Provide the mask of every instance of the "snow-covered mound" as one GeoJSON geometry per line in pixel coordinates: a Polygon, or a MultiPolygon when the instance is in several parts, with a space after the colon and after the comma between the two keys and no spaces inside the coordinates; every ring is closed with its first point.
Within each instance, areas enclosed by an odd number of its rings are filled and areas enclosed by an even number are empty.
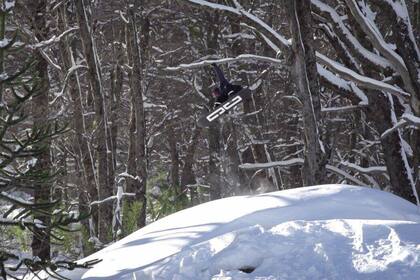
{"type": "Polygon", "coordinates": [[[416,206],[389,193],[367,188],[344,185],[324,185],[276,192],[253,196],[232,197],[210,202],[176,213],[147,226],[116,243],[82,260],[103,259],[91,269],[68,272],[63,275],[73,279],[256,279],[420,279],[420,215],[416,206]]]}

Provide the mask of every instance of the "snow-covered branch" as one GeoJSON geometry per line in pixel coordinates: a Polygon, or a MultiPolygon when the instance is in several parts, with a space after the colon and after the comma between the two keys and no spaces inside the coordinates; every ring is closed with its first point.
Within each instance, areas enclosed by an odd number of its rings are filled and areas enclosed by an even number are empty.
{"type": "MultiPolygon", "coordinates": [[[[255,29],[261,32],[265,36],[270,35],[270,38],[265,37],[264,39],[277,53],[280,48],[289,50],[291,44],[289,40],[284,37],[256,16],[246,11],[239,5],[235,8],[228,6],[213,3],[201,0],[185,0],[185,1],[200,5],[233,13],[236,15],[242,15],[249,19],[259,27],[255,29]],[[274,43],[273,39],[277,40],[274,43]]],[[[337,74],[356,83],[360,87],[385,91],[400,97],[409,96],[406,92],[392,85],[361,75],[318,52],[316,53],[317,61],[323,65],[327,66],[337,74]]],[[[360,49],[361,45],[347,29],[343,29],[355,48],[361,50],[363,56],[371,60],[376,64],[386,67],[389,65],[386,60],[375,54],[365,49],[360,49]]],[[[211,61],[204,61],[196,63],[181,65],[177,67],[169,67],[168,70],[175,70],[200,67],[216,62],[221,63],[226,63],[240,58],[241,56],[225,60],[211,61]]],[[[245,55],[244,60],[256,59],[280,65],[282,61],[276,59],[251,55],[245,55]]],[[[319,8],[329,12],[328,7],[320,1],[314,0],[314,4],[319,8]]],[[[357,94],[362,93],[356,86],[351,89],[357,94]]],[[[339,21],[336,22],[343,28],[346,26],[339,21]]],[[[367,104],[364,96],[362,99],[363,105],[367,104]]],[[[335,13],[333,15],[339,15],[335,13]]]]}
{"type": "Polygon", "coordinates": [[[121,173],[116,177],[121,178],[129,178],[133,180],[141,182],[141,180],[139,176],[134,176],[126,172],[122,172],[124,173],[121,173]]]}
{"type": "Polygon", "coordinates": [[[337,62],[318,52],[317,51],[316,56],[318,62],[328,67],[341,76],[355,82],[358,86],[365,88],[379,90],[383,91],[388,92],[398,97],[403,98],[410,96],[410,94],[406,92],[401,89],[386,83],[374,79],[369,77],[363,76],[348,68],[337,62]]]}
{"type": "Polygon", "coordinates": [[[193,84],[194,89],[198,96],[202,99],[207,103],[210,101],[201,90],[203,88],[197,84],[197,78],[198,77],[194,76],[192,84],[193,84]]]}
{"type": "Polygon", "coordinates": [[[6,218],[0,217],[0,225],[5,226],[18,226],[22,225],[26,227],[30,226],[33,227],[37,226],[38,227],[46,227],[42,224],[40,224],[38,220],[34,222],[33,221],[21,220],[10,219],[6,218]]]}
{"type": "Polygon", "coordinates": [[[277,65],[281,65],[283,62],[281,60],[264,56],[255,55],[249,54],[243,54],[233,58],[226,58],[210,60],[205,60],[188,64],[180,64],[179,66],[173,67],[167,67],[166,70],[173,71],[175,71],[183,69],[191,69],[198,68],[206,66],[208,66],[214,63],[221,64],[234,62],[239,61],[260,61],[269,63],[277,65]]]}
{"type": "Polygon", "coordinates": [[[343,161],[339,163],[339,165],[344,166],[358,172],[367,174],[376,175],[386,175],[387,171],[387,170],[386,166],[378,166],[362,167],[353,163],[343,161]]]}
{"type": "Polygon", "coordinates": [[[356,105],[348,105],[350,106],[335,107],[331,107],[321,108],[321,112],[324,113],[347,113],[350,111],[360,110],[362,108],[366,106],[356,105]]]}
{"type": "Polygon", "coordinates": [[[61,34],[57,36],[55,35],[50,38],[50,39],[39,42],[29,46],[35,49],[42,48],[44,48],[51,45],[52,44],[60,42],[62,38],[75,31],[79,29],[78,27],[73,27],[65,31],[61,34]]]}
{"type": "MultiPolygon", "coordinates": [[[[288,167],[295,166],[299,165],[300,166],[304,164],[304,159],[300,158],[296,158],[292,159],[283,161],[276,161],[265,163],[247,163],[239,165],[239,168],[245,170],[251,170],[266,169],[276,167],[288,167]]],[[[346,179],[361,186],[363,186],[367,184],[363,182],[355,177],[340,169],[334,166],[327,164],[326,167],[327,170],[345,178],[346,179]]]]}
{"type": "Polygon", "coordinates": [[[208,7],[214,9],[220,10],[231,13],[237,16],[243,16],[244,20],[246,20],[250,25],[259,27],[259,31],[263,33],[264,35],[268,37],[273,41],[277,41],[279,47],[284,48],[282,49],[287,49],[291,46],[291,42],[259,18],[253,14],[245,10],[239,3],[235,3],[236,7],[234,7],[213,3],[208,1],[200,0],[183,0],[195,4],[208,7]]]}
{"type": "MultiPolygon", "coordinates": [[[[119,200],[124,197],[134,197],[135,195],[135,193],[129,193],[121,192],[117,192],[117,194],[113,196],[111,196],[102,200],[98,201],[94,201],[90,203],[90,206],[97,205],[97,204],[101,204],[115,200],[119,200]]],[[[121,190],[122,192],[122,187],[121,190]]],[[[120,188],[119,189],[120,191],[120,188]]]]}
{"type": "MultiPolygon", "coordinates": [[[[385,57],[386,57],[393,67],[398,73],[402,78],[407,89],[411,94],[414,94],[414,89],[406,66],[402,58],[392,49],[390,45],[386,43],[382,35],[374,22],[374,20],[368,17],[363,14],[355,0],[345,0],[353,16],[359,25],[368,37],[376,49],[385,57]]],[[[364,6],[365,11],[369,7],[364,6]]]]}
{"type": "Polygon", "coordinates": [[[381,136],[381,138],[385,138],[386,137],[395,131],[399,129],[408,125],[412,125],[420,128],[420,118],[415,116],[411,114],[406,113],[402,115],[400,120],[392,127],[386,130],[381,136]]]}
{"type": "Polygon", "coordinates": [[[209,7],[213,9],[220,10],[228,12],[233,13],[239,16],[241,14],[238,9],[228,6],[220,4],[214,3],[208,1],[200,0],[185,0],[187,1],[201,6],[205,6],[209,7]]]}
{"type": "Polygon", "coordinates": [[[67,88],[67,84],[70,76],[76,71],[79,69],[86,68],[88,67],[85,65],[75,65],[70,68],[69,68],[65,77],[61,91],[59,93],[55,95],[54,99],[50,102],[48,103],[51,105],[55,103],[57,99],[63,96],[64,94],[65,89],[67,88]]]}
{"type": "Polygon", "coordinates": [[[365,186],[366,184],[355,177],[337,167],[327,164],[326,167],[327,170],[345,178],[346,179],[360,186],[365,186]]]}
{"type": "Polygon", "coordinates": [[[369,104],[368,99],[365,93],[358,87],[353,83],[355,82],[350,82],[341,78],[323,67],[318,62],[317,64],[317,69],[320,76],[322,78],[331,85],[335,87],[348,93],[354,94],[360,101],[358,102],[359,106],[365,106],[369,104]]]}
{"type": "Polygon", "coordinates": [[[252,170],[265,169],[275,167],[288,167],[300,165],[303,165],[304,161],[304,159],[300,158],[296,158],[292,159],[283,161],[276,161],[265,163],[246,163],[239,165],[239,168],[245,170],[252,170]]]}
{"type": "Polygon", "coordinates": [[[62,71],[62,68],[56,63],[55,63],[53,59],[49,57],[45,51],[41,49],[40,52],[43,58],[54,68],[60,71],[62,71]]]}
{"type": "Polygon", "coordinates": [[[334,23],[333,27],[335,31],[340,37],[344,42],[359,58],[363,58],[363,60],[370,62],[382,68],[386,68],[391,66],[387,59],[377,54],[366,49],[345,25],[341,16],[337,13],[335,9],[326,4],[319,0],[311,0],[313,7],[317,10],[319,10],[322,14],[326,14],[330,17],[328,19],[334,23]]]}

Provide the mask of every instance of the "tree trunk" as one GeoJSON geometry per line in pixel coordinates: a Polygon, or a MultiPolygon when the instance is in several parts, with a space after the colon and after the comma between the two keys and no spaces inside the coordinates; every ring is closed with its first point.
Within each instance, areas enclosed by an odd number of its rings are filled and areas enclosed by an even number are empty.
{"type": "MultiPolygon", "coordinates": [[[[412,182],[410,182],[409,175],[406,171],[405,160],[404,161],[405,152],[402,147],[402,141],[400,131],[396,130],[384,138],[381,138],[382,152],[383,150],[385,163],[390,178],[391,188],[391,192],[416,204],[416,201],[413,192],[411,188],[412,182]]],[[[366,110],[367,116],[373,123],[379,134],[381,134],[393,126],[391,114],[392,114],[391,108],[393,107],[389,100],[383,93],[377,92],[373,92],[369,99],[370,105],[366,110]]]]}
{"type": "Polygon", "coordinates": [[[179,154],[177,146],[177,142],[176,139],[178,138],[175,133],[174,127],[172,126],[176,123],[172,120],[168,125],[167,139],[169,144],[170,156],[171,159],[170,180],[171,187],[175,192],[178,195],[182,194],[182,189],[180,188],[179,175],[179,154]]]}
{"type": "MultiPolygon", "coordinates": [[[[49,88],[48,65],[47,61],[43,58],[40,52],[36,52],[35,56],[37,62],[35,68],[37,75],[38,90],[33,98],[32,109],[34,120],[33,125],[35,129],[42,129],[48,124],[49,100],[49,88]]],[[[45,17],[47,3],[44,1],[32,1],[29,6],[34,16],[32,23],[33,31],[37,39],[40,41],[44,40],[48,37],[49,33],[45,17]]],[[[31,247],[33,255],[38,257],[42,260],[50,260],[50,253],[51,249],[50,240],[50,235],[44,233],[35,226],[31,247]]],[[[46,175],[50,174],[52,167],[50,157],[50,140],[46,139],[38,144],[46,149],[37,157],[37,161],[34,169],[37,171],[46,175]]],[[[44,183],[40,182],[34,188],[34,204],[50,202],[51,196],[51,187],[49,182],[44,183]]],[[[40,220],[43,224],[47,226],[51,224],[51,219],[49,215],[38,212],[33,216],[34,220],[40,220]]]]}
{"type": "MultiPolygon", "coordinates": [[[[181,186],[182,192],[185,192],[187,188],[187,185],[194,184],[196,183],[195,175],[193,170],[194,156],[200,135],[202,130],[200,127],[196,126],[193,131],[191,138],[190,143],[187,149],[184,160],[184,164],[181,177],[181,186]]],[[[191,201],[192,205],[198,204],[197,197],[197,193],[195,188],[191,188],[190,191],[191,201]]]]}
{"type": "MultiPolygon", "coordinates": [[[[88,138],[83,136],[87,134],[87,126],[83,112],[83,100],[78,70],[68,78],[67,87],[67,91],[70,95],[73,112],[73,120],[72,127],[74,131],[74,149],[75,159],[79,168],[81,175],[79,179],[80,185],[78,185],[79,195],[79,210],[82,215],[91,212],[90,223],[88,219],[81,221],[85,231],[91,237],[96,237],[98,221],[98,206],[90,207],[89,204],[94,201],[98,200],[98,196],[97,183],[95,179],[95,172],[92,159],[92,155],[89,148],[88,138]]],[[[74,47],[73,42],[65,38],[59,43],[61,57],[65,69],[70,69],[75,63],[73,52],[74,47]]],[[[67,29],[69,25],[67,17],[67,11],[64,5],[61,5],[59,13],[59,27],[62,33],[67,29]]],[[[83,248],[84,257],[91,254],[91,246],[86,246],[84,241],[83,248]]]]}
{"type": "Polygon", "coordinates": [[[303,168],[303,180],[305,185],[315,185],[325,182],[326,176],[326,156],[324,144],[321,141],[320,129],[322,122],[320,113],[319,86],[317,71],[316,69],[313,34],[311,15],[310,0],[285,0],[293,42],[292,46],[293,56],[293,74],[298,96],[303,106],[302,112],[304,129],[303,133],[305,147],[304,156],[305,162],[303,168]]]}
{"type": "MultiPolygon", "coordinates": [[[[209,170],[210,194],[210,199],[213,200],[218,199],[222,197],[221,188],[221,174],[221,156],[222,158],[221,149],[221,130],[219,122],[215,121],[217,122],[212,122],[208,130],[209,156],[209,170]]],[[[219,37],[218,22],[219,18],[217,14],[212,14],[206,11],[205,16],[208,22],[206,28],[206,40],[208,48],[208,52],[215,53],[218,48],[218,35],[219,37]]],[[[207,76],[203,76],[203,88],[208,89],[210,86],[210,81],[207,76]]],[[[212,102],[208,105],[212,108],[212,102]]]]}
{"type": "Polygon", "coordinates": [[[210,153],[209,158],[209,180],[211,188],[210,189],[210,199],[213,200],[221,198],[221,170],[220,166],[221,162],[220,157],[221,157],[220,152],[221,147],[220,146],[220,126],[218,122],[212,122],[210,125],[208,134],[209,148],[210,153]]]}
{"type": "MultiPolygon", "coordinates": [[[[415,34],[411,24],[409,21],[408,13],[406,19],[398,18],[398,16],[390,3],[386,2],[386,5],[381,7],[385,14],[387,19],[396,18],[396,23],[394,22],[388,21],[389,26],[391,26],[393,31],[392,36],[397,48],[399,54],[404,61],[408,71],[414,92],[411,93],[411,105],[414,115],[420,118],[420,61],[419,44],[416,40],[415,34]]],[[[411,172],[411,174],[405,174],[414,178],[410,188],[417,188],[417,192],[420,191],[420,183],[418,183],[416,187],[414,182],[418,181],[420,172],[420,130],[413,129],[411,133],[410,142],[413,152],[413,159],[411,163],[412,168],[409,166],[405,166],[404,173],[411,172]]],[[[404,1],[397,1],[397,3],[404,7],[405,5],[404,1]]],[[[419,9],[419,3],[416,3],[417,9],[419,9]]],[[[413,198],[414,194],[409,197],[413,198]]],[[[417,16],[420,17],[419,13],[417,16]]]]}
{"type": "Polygon", "coordinates": [[[129,55],[132,67],[130,79],[130,88],[134,103],[133,104],[135,119],[135,137],[136,144],[134,149],[136,165],[136,176],[138,176],[138,181],[135,190],[136,196],[136,200],[142,203],[142,208],[138,218],[137,223],[139,228],[144,227],[146,223],[146,187],[147,179],[146,156],[146,147],[145,143],[146,139],[146,126],[143,102],[142,77],[142,70],[140,48],[139,43],[139,36],[137,28],[138,21],[136,15],[138,8],[138,1],[134,0],[130,2],[128,9],[129,20],[128,33],[128,42],[130,45],[129,49],[130,51],[129,55]]]}
{"type": "Polygon", "coordinates": [[[122,44],[124,37],[124,28],[122,24],[115,24],[113,28],[117,29],[112,34],[119,38],[119,42],[114,42],[113,50],[115,58],[113,62],[114,66],[110,73],[111,83],[111,92],[109,100],[110,108],[108,127],[108,147],[110,147],[110,151],[108,159],[108,166],[109,170],[108,175],[108,185],[113,186],[116,190],[115,181],[115,176],[117,165],[117,143],[118,129],[120,124],[118,118],[122,92],[123,92],[123,84],[124,74],[122,69],[124,62],[124,52],[122,44]],[[115,35],[116,32],[119,35],[115,35]]]}
{"type": "MultiPolygon", "coordinates": [[[[0,40],[3,41],[5,37],[6,21],[6,13],[2,13],[4,12],[0,13],[0,40]]],[[[0,48],[0,73],[3,73],[4,71],[4,65],[5,53],[3,48],[0,48]]],[[[0,83],[0,103],[3,104],[3,93],[4,87],[3,83],[0,83]]]]}
{"type": "MultiPolygon", "coordinates": [[[[98,192],[99,200],[112,196],[113,190],[108,184],[108,157],[107,153],[108,149],[107,144],[107,118],[105,112],[106,108],[104,100],[104,95],[101,83],[102,81],[100,68],[94,43],[93,35],[90,31],[90,25],[86,16],[87,12],[85,6],[84,0],[76,0],[75,3],[77,18],[84,52],[88,68],[88,78],[94,97],[95,116],[96,128],[97,152],[98,180],[99,188],[98,192]]],[[[108,204],[100,204],[98,212],[98,235],[101,242],[106,243],[111,240],[111,233],[109,225],[112,221],[112,207],[108,204]]]]}

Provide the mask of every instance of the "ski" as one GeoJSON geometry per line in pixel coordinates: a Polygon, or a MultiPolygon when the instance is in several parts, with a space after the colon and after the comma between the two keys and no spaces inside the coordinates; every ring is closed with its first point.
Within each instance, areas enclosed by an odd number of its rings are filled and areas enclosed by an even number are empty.
{"type": "Polygon", "coordinates": [[[231,109],[235,107],[243,101],[251,92],[248,88],[244,88],[237,93],[231,96],[229,96],[229,99],[211,112],[205,115],[204,115],[199,119],[198,124],[200,127],[208,127],[209,125],[231,109]]]}

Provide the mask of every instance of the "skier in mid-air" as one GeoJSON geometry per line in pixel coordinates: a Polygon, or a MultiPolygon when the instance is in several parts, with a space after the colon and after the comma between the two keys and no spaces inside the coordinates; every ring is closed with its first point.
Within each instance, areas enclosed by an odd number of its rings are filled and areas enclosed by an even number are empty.
{"type": "Polygon", "coordinates": [[[215,72],[219,81],[219,85],[213,88],[212,94],[215,100],[213,107],[198,120],[198,125],[201,127],[208,127],[210,123],[218,119],[219,117],[238,105],[240,103],[250,94],[252,93],[247,87],[243,88],[242,86],[230,83],[224,76],[222,71],[217,65],[213,63],[212,65],[215,72]]]}
{"type": "Polygon", "coordinates": [[[217,65],[213,63],[212,66],[215,71],[219,81],[219,86],[214,88],[212,94],[213,96],[216,100],[214,104],[214,108],[215,108],[219,106],[228,100],[230,95],[235,94],[242,90],[242,86],[238,85],[231,84],[224,76],[222,71],[221,70],[217,65]]]}

